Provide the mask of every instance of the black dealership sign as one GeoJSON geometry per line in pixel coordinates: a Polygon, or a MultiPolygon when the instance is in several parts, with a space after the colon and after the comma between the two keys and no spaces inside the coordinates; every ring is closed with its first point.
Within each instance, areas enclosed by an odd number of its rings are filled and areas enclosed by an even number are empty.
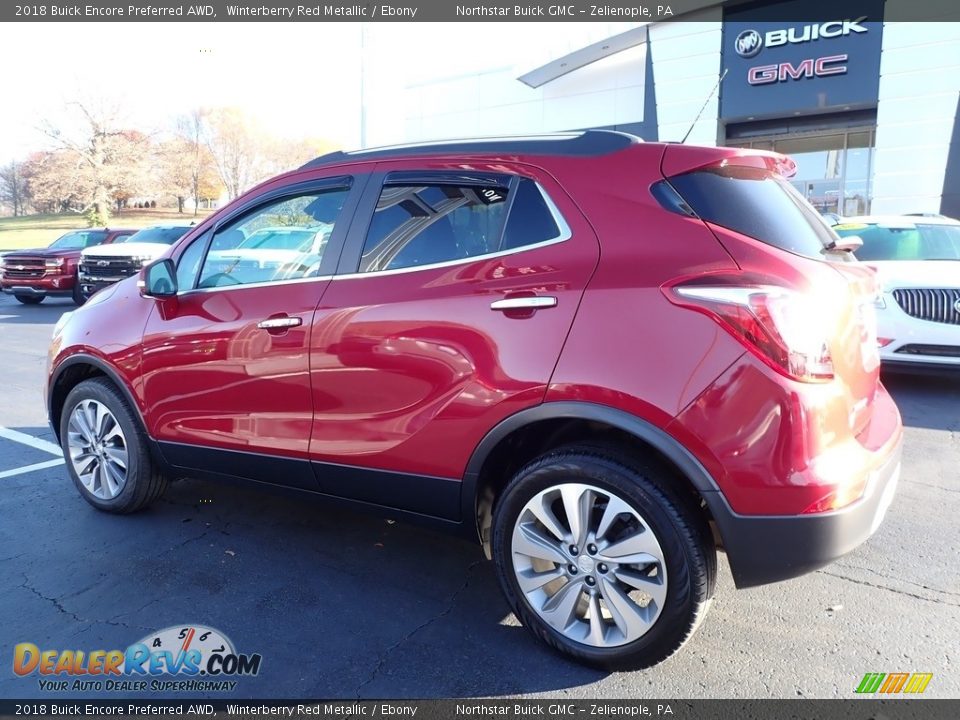
{"type": "Polygon", "coordinates": [[[877,104],[884,0],[851,0],[829,3],[793,0],[785,3],[767,4],[770,20],[766,17],[763,6],[741,5],[724,11],[722,64],[728,72],[721,88],[720,116],[727,121],[779,117],[873,107],[877,104]],[[785,13],[784,8],[795,5],[802,6],[805,13],[785,13]],[[806,21],[777,21],[778,17],[809,17],[806,21]]]}

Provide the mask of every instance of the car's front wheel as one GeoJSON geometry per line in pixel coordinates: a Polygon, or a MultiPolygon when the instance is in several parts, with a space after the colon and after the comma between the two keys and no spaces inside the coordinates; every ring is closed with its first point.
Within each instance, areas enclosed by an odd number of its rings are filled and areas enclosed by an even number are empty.
{"type": "Polygon", "coordinates": [[[86,298],[82,291],[82,287],[80,283],[79,277],[76,277],[74,286],[72,292],[72,299],[75,305],[82,306],[86,302],[86,298]]]}
{"type": "Polygon", "coordinates": [[[15,294],[15,299],[21,303],[27,305],[36,305],[41,303],[45,299],[45,295],[33,295],[15,294]]]}
{"type": "Polygon", "coordinates": [[[512,479],[495,508],[493,523],[493,554],[502,588],[518,619],[539,639],[581,662],[609,669],[630,669],[654,665],[677,651],[693,633],[710,605],[716,570],[716,558],[706,522],[681,496],[670,491],[669,476],[654,470],[639,470],[612,453],[590,448],[570,448],[548,454],[527,465],[512,479]]]}
{"type": "Polygon", "coordinates": [[[162,495],[168,483],[150,456],[146,436],[127,401],[107,378],[93,378],[80,383],[67,394],[60,420],[60,438],[69,473],[78,490],[85,500],[98,509],[115,513],[130,513],[145,507],[162,495]]]}

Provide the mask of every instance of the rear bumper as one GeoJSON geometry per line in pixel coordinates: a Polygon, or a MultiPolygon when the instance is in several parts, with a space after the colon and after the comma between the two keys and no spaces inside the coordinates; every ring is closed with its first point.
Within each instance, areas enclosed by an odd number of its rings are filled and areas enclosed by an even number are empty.
{"type": "Polygon", "coordinates": [[[738,588],[750,587],[793,578],[823,567],[853,550],[868,539],[878,528],[894,496],[901,466],[902,436],[888,449],[886,458],[872,473],[864,497],[839,511],[809,515],[777,516],[739,515],[732,510],[721,493],[707,493],[705,498],[715,521],[730,564],[735,583],[738,588]]]}

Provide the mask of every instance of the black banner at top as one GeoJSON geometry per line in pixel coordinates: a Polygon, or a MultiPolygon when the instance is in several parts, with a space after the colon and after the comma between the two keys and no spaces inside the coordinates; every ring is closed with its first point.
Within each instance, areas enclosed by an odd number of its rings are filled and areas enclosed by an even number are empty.
{"type": "MultiPolygon", "coordinates": [[[[761,0],[746,3],[715,0],[659,0],[652,2],[629,0],[542,2],[513,2],[506,0],[397,0],[390,2],[338,2],[274,0],[198,0],[192,3],[173,0],[151,0],[147,2],[125,2],[121,0],[35,0],[31,2],[8,2],[0,3],[0,21],[27,22],[304,22],[427,22],[444,21],[487,22],[494,21],[617,22],[622,21],[643,23],[718,19],[721,7],[736,6],[742,17],[748,18],[755,11],[766,20],[791,21],[812,21],[834,19],[825,15],[816,2],[808,9],[797,3],[783,3],[761,0]]],[[[954,0],[924,0],[920,2],[887,0],[886,21],[960,21],[960,4],[954,0]]],[[[836,11],[842,14],[842,3],[836,11]]]]}

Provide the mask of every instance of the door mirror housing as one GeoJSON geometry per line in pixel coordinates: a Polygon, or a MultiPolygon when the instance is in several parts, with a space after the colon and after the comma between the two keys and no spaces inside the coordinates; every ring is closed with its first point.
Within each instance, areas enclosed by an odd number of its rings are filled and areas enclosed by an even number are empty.
{"type": "Polygon", "coordinates": [[[177,283],[176,268],[172,259],[166,258],[152,263],[144,269],[142,278],[139,283],[141,295],[145,297],[166,298],[175,296],[178,290],[177,283]]]}
{"type": "Polygon", "coordinates": [[[845,251],[854,253],[863,246],[863,241],[859,236],[853,235],[841,237],[828,249],[833,250],[845,251]]]}

